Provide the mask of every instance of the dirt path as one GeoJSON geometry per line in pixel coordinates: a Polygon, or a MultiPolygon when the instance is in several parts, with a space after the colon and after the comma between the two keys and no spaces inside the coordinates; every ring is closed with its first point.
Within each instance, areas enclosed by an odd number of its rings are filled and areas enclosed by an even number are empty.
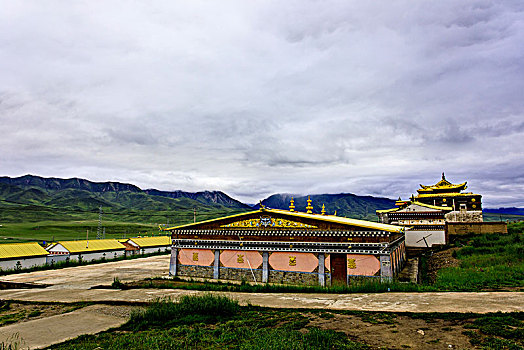
{"type": "Polygon", "coordinates": [[[21,349],[29,349],[42,348],[74,338],[80,335],[97,333],[114,327],[118,327],[126,322],[129,316],[130,308],[121,306],[92,305],[72,312],[10,325],[6,326],[0,328],[0,341],[9,344],[17,343],[21,349]]]}
{"type": "MultiPolygon", "coordinates": [[[[346,310],[375,311],[402,312],[470,312],[475,313],[524,311],[524,292],[484,292],[478,293],[468,292],[466,293],[387,293],[367,294],[363,293],[355,294],[297,294],[275,293],[223,293],[244,303],[268,307],[291,308],[304,308],[346,310]]],[[[142,289],[124,290],[94,289],[90,290],[80,289],[60,289],[56,290],[50,289],[32,290],[18,290],[0,291],[0,299],[46,302],[76,302],[83,301],[102,302],[115,301],[138,302],[148,302],[160,297],[170,297],[175,298],[182,295],[193,294],[203,292],[167,289],[142,289]]]]}
{"type": "MultiPolygon", "coordinates": [[[[100,289],[88,289],[94,286],[112,283],[114,276],[125,282],[135,281],[150,277],[167,275],[170,256],[156,256],[152,257],[85,266],[4,276],[0,279],[17,282],[51,284],[53,286],[43,289],[0,290],[0,299],[12,300],[74,302],[81,301],[112,301],[145,302],[164,296],[175,297],[186,294],[201,293],[194,291],[151,289],[116,290],[100,289]]],[[[481,313],[501,311],[505,312],[516,311],[524,311],[524,292],[462,292],[456,293],[450,292],[434,293],[429,293],[323,294],[251,293],[228,293],[234,298],[260,306],[299,308],[316,308],[346,310],[425,312],[468,312],[481,313]]]]}

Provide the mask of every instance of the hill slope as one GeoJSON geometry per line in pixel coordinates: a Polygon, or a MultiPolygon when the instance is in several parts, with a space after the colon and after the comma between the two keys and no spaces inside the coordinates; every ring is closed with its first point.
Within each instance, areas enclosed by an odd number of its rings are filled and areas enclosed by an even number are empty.
{"type": "Polygon", "coordinates": [[[169,223],[181,224],[193,221],[195,207],[197,211],[197,219],[204,220],[249,210],[249,207],[233,199],[221,192],[201,192],[193,193],[178,191],[179,195],[170,197],[168,192],[149,190],[159,192],[154,195],[141,190],[134,185],[111,182],[97,183],[81,179],[49,179],[27,175],[19,178],[0,177],[0,222],[35,222],[45,220],[61,221],[72,220],[92,220],[98,217],[99,207],[102,205],[104,220],[147,223],[169,223]]]}
{"type": "MultiPolygon", "coordinates": [[[[383,198],[368,196],[360,196],[348,193],[342,193],[338,194],[325,194],[311,195],[312,204],[314,213],[321,213],[322,204],[324,204],[328,214],[332,214],[336,211],[339,216],[377,221],[376,210],[392,208],[395,204],[395,201],[387,198],[383,198]]],[[[288,209],[291,197],[294,197],[295,206],[297,211],[306,211],[307,201],[308,196],[294,196],[290,194],[275,194],[262,201],[262,204],[268,207],[278,209],[288,209]]],[[[260,207],[257,204],[256,208],[260,207]]]]}

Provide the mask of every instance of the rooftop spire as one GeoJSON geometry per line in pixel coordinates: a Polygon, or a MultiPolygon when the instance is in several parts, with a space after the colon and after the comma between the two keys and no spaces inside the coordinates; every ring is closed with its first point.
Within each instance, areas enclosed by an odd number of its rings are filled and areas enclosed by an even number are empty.
{"type": "Polygon", "coordinates": [[[446,180],[445,178],[445,174],[443,171],[442,173],[442,180],[446,180]]]}
{"type": "Polygon", "coordinates": [[[326,215],[325,205],[323,202],[322,207],[321,214],[324,215],[326,215]]]}
{"type": "Polygon", "coordinates": [[[289,211],[294,212],[295,207],[294,204],[294,200],[292,196],[291,199],[289,207],[289,211]]]}
{"type": "Polygon", "coordinates": [[[312,214],[313,207],[311,205],[312,199],[311,201],[310,196],[308,196],[308,201],[307,199],[308,206],[307,204],[306,211],[307,209],[306,213],[311,214],[312,214]]]}

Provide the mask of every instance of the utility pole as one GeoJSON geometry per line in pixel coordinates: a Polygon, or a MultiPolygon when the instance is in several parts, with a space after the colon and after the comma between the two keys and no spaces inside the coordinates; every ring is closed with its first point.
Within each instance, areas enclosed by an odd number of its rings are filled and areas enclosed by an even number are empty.
{"type": "Polygon", "coordinates": [[[107,228],[103,227],[103,239],[105,239],[105,235],[106,229],[107,228]]]}
{"type": "Polygon", "coordinates": [[[99,210],[99,218],[98,222],[97,237],[95,238],[100,239],[101,239],[101,229],[102,213],[102,205],[100,205],[99,210]]]}
{"type": "Polygon", "coordinates": [[[194,223],[196,223],[196,206],[194,209],[194,223]]]}

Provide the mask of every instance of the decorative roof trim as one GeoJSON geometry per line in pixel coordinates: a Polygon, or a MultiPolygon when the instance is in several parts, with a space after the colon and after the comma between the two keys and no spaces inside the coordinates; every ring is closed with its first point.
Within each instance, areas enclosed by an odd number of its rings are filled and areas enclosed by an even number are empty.
{"type": "Polygon", "coordinates": [[[172,227],[164,229],[165,231],[189,227],[205,223],[215,222],[221,220],[240,217],[243,216],[258,213],[262,214],[265,213],[273,213],[316,220],[336,223],[379,230],[398,233],[403,232],[404,228],[400,226],[372,222],[363,220],[353,219],[331,215],[325,215],[311,214],[299,212],[294,212],[278,209],[271,209],[266,207],[258,210],[214,219],[172,227]]]}

